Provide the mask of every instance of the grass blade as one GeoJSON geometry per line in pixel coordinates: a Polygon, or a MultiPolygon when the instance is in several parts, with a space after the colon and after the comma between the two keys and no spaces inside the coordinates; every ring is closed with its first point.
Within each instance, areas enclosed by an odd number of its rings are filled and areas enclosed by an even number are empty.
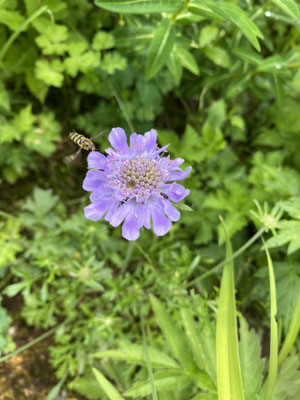
{"type": "MultiPolygon", "coordinates": [[[[224,267],[220,291],[217,319],[217,335],[216,339],[217,357],[217,370],[218,392],[219,400],[243,400],[244,396],[238,349],[237,326],[237,322],[235,302],[234,283],[234,273],[233,262],[229,261],[224,267]]],[[[226,237],[226,258],[232,257],[232,249],[223,220],[221,219],[224,229],[226,237]]]]}
{"type": "Polygon", "coordinates": [[[92,368],[92,370],[96,378],[96,379],[100,386],[104,391],[110,400],[124,400],[124,399],[118,392],[114,387],[105,377],[100,371],[95,368],[92,368]]]}

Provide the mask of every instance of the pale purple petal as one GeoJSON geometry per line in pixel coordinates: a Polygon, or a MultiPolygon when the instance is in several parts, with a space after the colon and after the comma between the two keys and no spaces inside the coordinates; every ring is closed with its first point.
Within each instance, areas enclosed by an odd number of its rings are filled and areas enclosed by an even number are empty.
{"type": "Polygon", "coordinates": [[[108,198],[106,199],[100,200],[91,204],[84,208],[85,217],[93,221],[96,221],[102,218],[102,217],[107,210],[111,202],[112,201],[108,198]]]}
{"type": "Polygon", "coordinates": [[[165,216],[163,210],[161,209],[157,209],[154,207],[151,208],[151,213],[153,225],[153,230],[156,235],[161,236],[165,235],[169,230],[170,229],[172,224],[170,220],[165,216]]]}
{"type": "Polygon", "coordinates": [[[98,189],[102,186],[106,179],[106,173],[102,171],[94,170],[88,170],[87,173],[86,177],[84,180],[83,185],[83,189],[87,191],[92,191],[98,189]]]}
{"type": "Polygon", "coordinates": [[[179,167],[184,161],[185,160],[181,158],[177,158],[171,161],[168,169],[171,171],[179,167]]]}
{"type": "Polygon", "coordinates": [[[120,202],[121,201],[115,200],[111,200],[111,203],[104,218],[106,221],[110,221],[110,220],[112,216],[117,210],[119,206],[120,202]]]}
{"type": "Polygon", "coordinates": [[[130,212],[131,210],[131,206],[128,201],[120,206],[115,213],[111,216],[110,220],[110,224],[115,227],[119,226],[126,217],[130,212]]]}
{"type": "Polygon", "coordinates": [[[168,218],[172,221],[178,221],[180,218],[180,212],[172,205],[170,201],[166,199],[162,199],[162,200],[164,207],[164,211],[168,218]]]}
{"type": "Polygon", "coordinates": [[[155,149],[156,144],[157,140],[157,131],[153,129],[151,129],[151,131],[145,133],[144,136],[144,149],[149,153],[154,151],[155,149]]]}
{"type": "Polygon", "coordinates": [[[93,152],[90,152],[87,159],[88,163],[88,168],[100,169],[104,169],[106,167],[107,159],[104,155],[96,151],[91,151],[93,152]]]}
{"type": "Polygon", "coordinates": [[[98,189],[94,190],[90,196],[91,203],[92,202],[94,202],[100,200],[104,198],[109,197],[111,198],[113,194],[113,189],[112,189],[108,187],[100,187],[100,189],[98,189]]]}
{"type": "Polygon", "coordinates": [[[177,202],[181,200],[187,196],[190,192],[189,190],[184,188],[185,187],[175,182],[174,183],[165,186],[168,186],[166,191],[165,192],[168,196],[171,201],[177,202]]]}
{"type": "Polygon", "coordinates": [[[187,167],[185,171],[171,171],[169,175],[169,179],[167,180],[172,180],[176,181],[178,180],[182,180],[186,179],[186,178],[190,172],[192,168],[193,167],[187,167]]]}
{"type": "Polygon", "coordinates": [[[137,240],[140,235],[140,230],[141,226],[138,223],[138,219],[134,212],[132,210],[126,218],[124,223],[122,227],[122,235],[125,239],[130,240],[132,241],[137,240]]]}
{"type": "Polygon", "coordinates": [[[144,139],[143,135],[132,133],[130,136],[130,149],[132,153],[142,153],[144,149],[144,139]]]}
{"type": "Polygon", "coordinates": [[[127,143],[127,139],[125,131],[121,128],[113,128],[110,133],[108,137],[108,139],[113,148],[118,152],[122,154],[129,154],[129,148],[127,143]]]}

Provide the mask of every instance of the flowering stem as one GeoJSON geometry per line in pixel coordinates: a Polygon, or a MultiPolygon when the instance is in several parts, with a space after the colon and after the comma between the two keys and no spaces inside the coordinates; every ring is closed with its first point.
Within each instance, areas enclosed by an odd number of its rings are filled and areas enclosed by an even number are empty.
{"type": "Polygon", "coordinates": [[[123,263],[121,268],[122,270],[122,272],[124,272],[126,271],[131,258],[134,247],[134,242],[132,241],[131,240],[128,244],[126,255],[123,263]]]}
{"type": "Polygon", "coordinates": [[[211,269],[206,272],[185,285],[184,284],[184,288],[188,288],[192,286],[196,283],[204,279],[208,276],[214,273],[220,269],[222,267],[229,262],[233,260],[241,254],[257,240],[265,231],[265,227],[262,227],[250,240],[245,243],[242,247],[232,254],[232,256],[224,260],[211,269]]]}
{"type": "Polygon", "coordinates": [[[114,88],[109,80],[108,81],[108,85],[110,88],[120,108],[127,123],[129,127],[131,132],[134,132],[135,130],[135,129],[129,117],[126,109],[120,97],[117,92],[114,88]]]}

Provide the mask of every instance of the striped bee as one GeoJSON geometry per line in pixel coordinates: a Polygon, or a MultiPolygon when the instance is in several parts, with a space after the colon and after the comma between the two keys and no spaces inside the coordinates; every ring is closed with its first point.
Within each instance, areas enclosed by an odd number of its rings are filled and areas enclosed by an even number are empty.
{"type": "Polygon", "coordinates": [[[69,134],[69,138],[75,143],[79,146],[79,148],[76,152],[76,153],[70,156],[65,157],[64,161],[67,163],[73,162],[81,153],[82,149],[86,150],[87,151],[96,151],[96,147],[93,142],[92,140],[93,140],[104,133],[106,131],[101,131],[101,132],[91,139],[88,138],[74,131],[70,133],[69,134]]]}

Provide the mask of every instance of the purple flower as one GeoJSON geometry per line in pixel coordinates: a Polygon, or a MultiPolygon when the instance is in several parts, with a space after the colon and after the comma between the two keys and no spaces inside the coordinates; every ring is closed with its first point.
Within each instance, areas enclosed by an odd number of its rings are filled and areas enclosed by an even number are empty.
{"type": "Polygon", "coordinates": [[[91,152],[88,157],[88,165],[89,169],[83,183],[83,189],[93,192],[90,196],[91,204],[84,208],[85,217],[93,221],[99,220],[105,215],[104,219],[110,222],[112,226],[117,227],[125,220],[122,229],[122,236],[128,240],[136,240],[140,235],[140,230],[143,226],[147,229],[151,229],[151,218],[154,233],[159,236],[165,235],[169,230],[173,221],[178,221],[181,213],[171,204],[181,200],[188,195],[189,191],[175,181],[185,180],[191,170],[190,166],[184,171],[179,167],[184,161],[181,157],[171,161],[169,156],[165,157],[161,156],[166,152],[167,145],[159,149],[156,144],[157,132],[153,129],[143,135],[134,133],[130,135],[130,146],[128,146],[126,134],[122,128],[112,128],[108,138],[111,145],[114,149],[110,148],[106,149],[107,157],[96,151],[91,152]]]}

